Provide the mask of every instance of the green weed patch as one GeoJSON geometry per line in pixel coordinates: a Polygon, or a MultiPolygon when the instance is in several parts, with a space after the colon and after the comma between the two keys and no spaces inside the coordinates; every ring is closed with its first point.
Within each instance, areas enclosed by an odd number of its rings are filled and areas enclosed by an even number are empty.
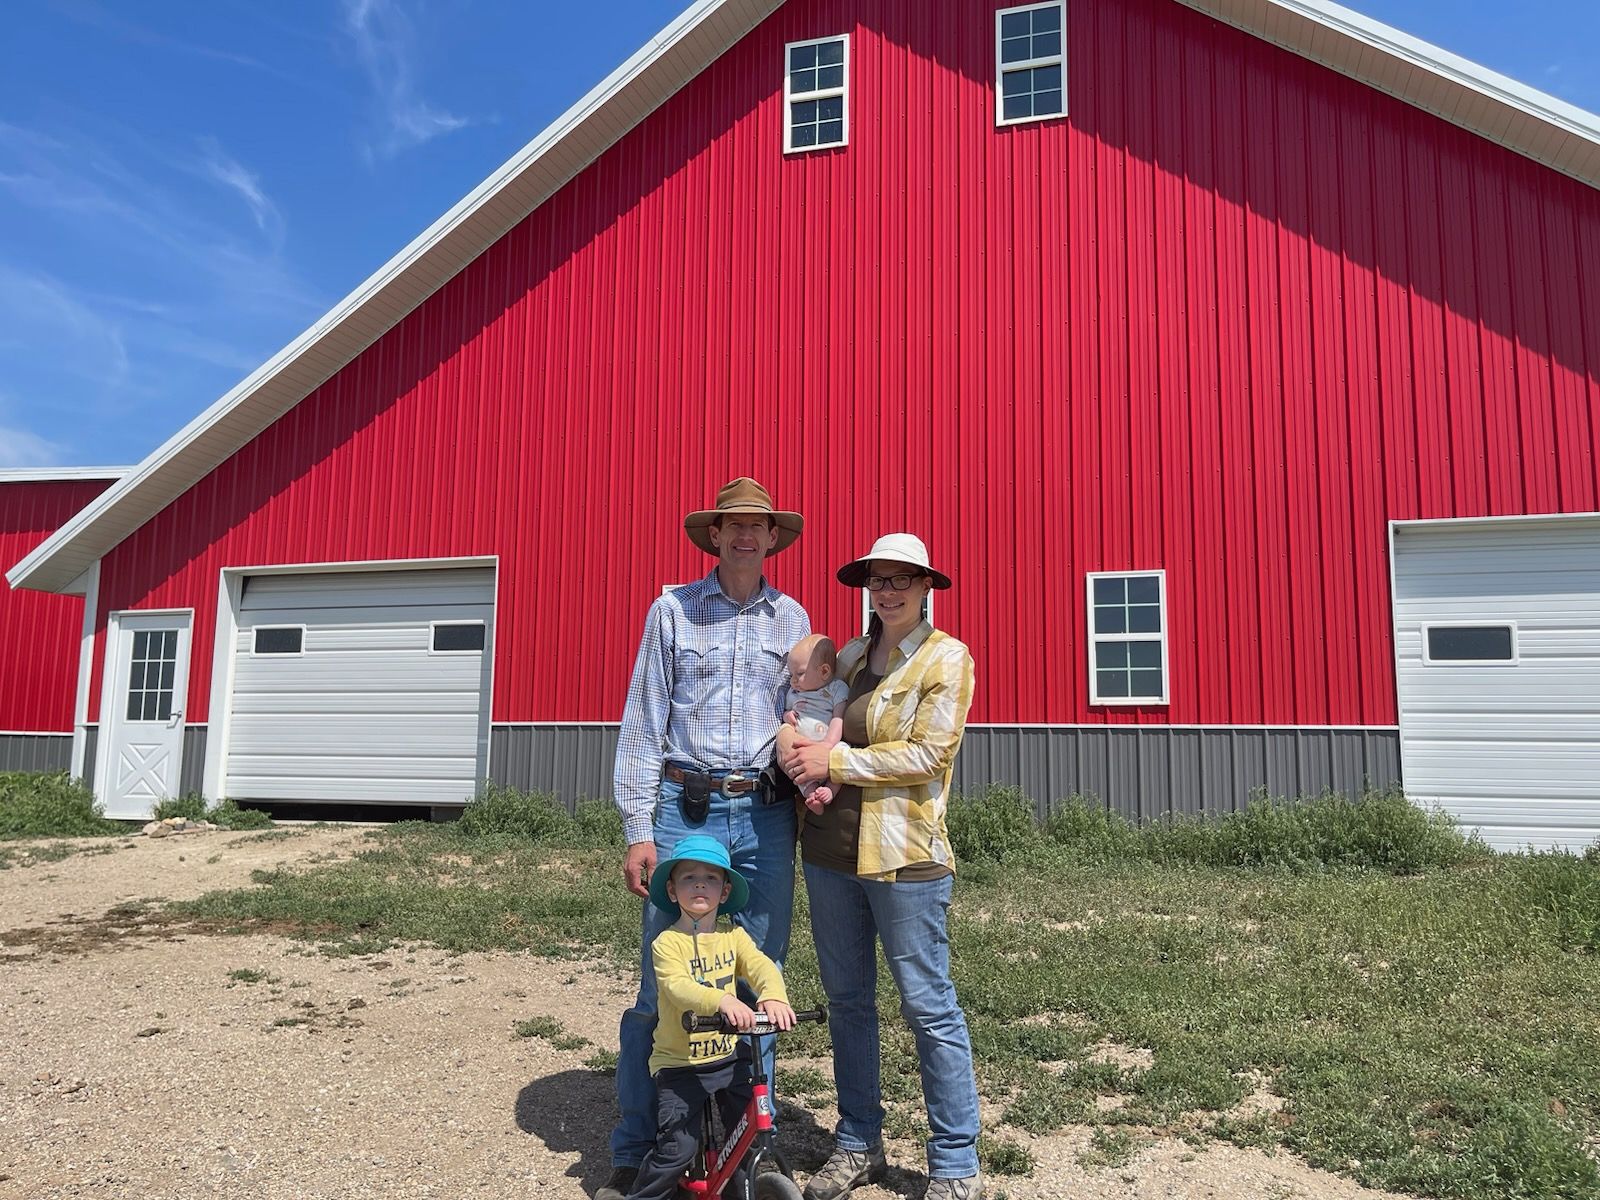
{"type": "Polygon", "coordinates": [[[66,773],[0,772],[0,839],[63,837],[109,836],[129,832],[129,825],[105,818],[91,791],[66,773]]]}

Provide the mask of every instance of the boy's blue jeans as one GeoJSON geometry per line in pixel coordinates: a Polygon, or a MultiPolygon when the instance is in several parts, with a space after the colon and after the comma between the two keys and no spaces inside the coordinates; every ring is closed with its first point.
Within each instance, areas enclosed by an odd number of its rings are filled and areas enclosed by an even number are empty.
{"type": "MultiPolygon", "coordinates": [[[[693,832],[713,836],[728,848],[732,865],[749,883],[749,901],[745,910],[731,917],[781,969],[786,958],[790,935],[794,891],[795,811],[788,801],[765,805],[754,795],[729,796],[713,792],[706,820],[693,826],[684,821],[679,802],[684,786],[662,780],[653,832],[658,858],[667,858],[680,839],[693,832]]],[[[658,1108],[655,1083],[648,1070],[658,1012],[651,943],[673,920],[648,900],[644,902],[640,987],[634,1005],[624,1013],[620,1023],[616,1084],[620,1116],[611,1138],[612,1163],[620,1167],[637,1167],[656,1143],[658,1108]]],[[[775,1039],[764,1039],[765,1071],[771,1079],[775,1039]]]]}

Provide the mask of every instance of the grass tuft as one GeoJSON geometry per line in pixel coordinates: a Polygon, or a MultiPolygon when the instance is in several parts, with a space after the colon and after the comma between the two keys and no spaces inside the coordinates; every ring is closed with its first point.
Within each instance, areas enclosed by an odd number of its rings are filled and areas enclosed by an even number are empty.
{"type": "Polygon", "coordinates": [[[0,839],[51,837],[109,836],[128,832],[128,826],[104,817],[100,806],[89,789],[63,772],[0,772],[0,839]]]}

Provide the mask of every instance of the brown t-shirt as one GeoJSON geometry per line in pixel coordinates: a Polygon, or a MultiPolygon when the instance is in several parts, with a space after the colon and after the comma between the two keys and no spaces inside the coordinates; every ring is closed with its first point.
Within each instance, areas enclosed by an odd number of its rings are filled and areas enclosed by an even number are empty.
{"type": "MultiPolygon", "coordinates": [[[[805,863],[851,875],[857,872],[859,830],[862,800],[860,788],[854,785],[842,785],[836,788],[833,800],[818,814],[802,806],[800,838],[802,859],[805,863]]],[[[843,717],[842,739],[850,746],[868,746],[870,742],[867,726],[867,714],[872,694],[882,678],[863,660],[852,683],[843,717]]],[[[914,864],[900,869],[895,875],[896,881],[921,882],[937,879],[952,873],[950,866],[930,862],[914,864]]]]}

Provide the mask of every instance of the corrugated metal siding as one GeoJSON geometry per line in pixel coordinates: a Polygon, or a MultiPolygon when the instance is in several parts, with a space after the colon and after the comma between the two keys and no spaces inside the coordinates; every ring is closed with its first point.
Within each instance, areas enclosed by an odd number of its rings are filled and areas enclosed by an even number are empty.
{"type": "Polygon", "coordinates": [[[0,771],[52,772],[71,769],[72,734],[0,733],[0,771]]]}
{"type": "MultiPolygon", "coordinates": [[[[1383,788],[1399,781],[1399,735],[1392,729],[1287,728],[1054,727],[971,725],[956,763],[956,789],[975,793],[992,783],[1015,785],[1033,800],[1041,817],[1057,802],[1074,794],[1098,801],[1131,819],[1147,819],[1170,813],[1212,815],[1241,810],[1257,790],[1292,799],[1334,789],[1354,796],[1367,786],[1383,788]]],[[[491,735],[491,775],[495,782],[523,789],[551,792],[570,804],[582,797],[609,797],[617,727],[606,725],[495,726],[491,735]]]]}
{"type": "MultiPolygon", "coordinates": [[[[73,723],[83,608],[82,597],[13,589],[0,577],[0,632],[6,648],[0,667],[0,730],[23,732],[71,732],[73,723]]],[[[65,480],[57,481],[0,482],[0,575],[22,558],[108,486],[111,480],[65,480]]]]}
{"type": "Polygon", "coordinates": [[[684,541],[677,522],[733,474],[753,473],[808,517],[808,533],[771,568],[828,631],[854,631],[859,599],[831,582],[834,567],[890,527],[921,532],[959,587],[940,601],[940,622],[973,645],[980,669],[974,718],[982,722],[1387,725],[1395,720],[1384,523],[1387,519],[1596,507],[1600,421],[1600,195],[1372,90],[1165,0],[1074,0],[1069,9],[1069,121],[993,128],[993,3],[934,6],[919,0],[792,0],[369,350],[107,556],[101,581],[105,606],[194,605],[197,641],[189,712],[206,715],[217,571],[254,563],[500,554],[494,720],[505,723],[616,719],[644,610],[663,584],[695,577],[711,564],[684,541]],[[1161,566],[1169,572],[1172,704],[1099,711],[1086,703],[1083,572],[1161,566]],[[852,34],[852,145],[836,152],[781,155],[783,42],[845,32],[852,34]]]}

